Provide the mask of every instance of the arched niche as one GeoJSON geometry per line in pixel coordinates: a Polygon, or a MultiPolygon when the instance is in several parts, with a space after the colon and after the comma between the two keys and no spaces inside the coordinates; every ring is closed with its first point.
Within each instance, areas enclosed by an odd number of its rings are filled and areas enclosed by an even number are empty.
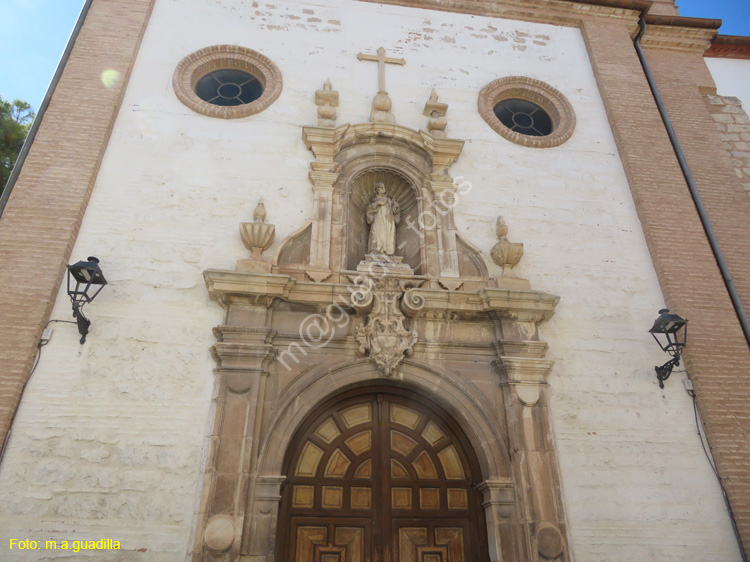
{"type": "Polygon", "coordinates": [[[342,148],[336,158],[341,171],[334,186],[332,235],[340,234],[343,243],[338,247],[332,244],[331,262],[333,269],[355,270],[367,250],[369,231],[365,216],[365,209],[373,195],[375,182],[382,181],[386,184],[387,195],[395,198],[401,208],[401,219],[396,231],[396,254],[404,257],[403,262],[409,265],[416,274],[437,276],[439,272],[439,260],[437,254],[437,223],[423,220],[425,212],[432,208],[434,196],[427,180],[432,168],[428,153],[406,142],[396,147],[393,143],[372,138],[368,144],[353,143],[342,148]]]}
{"type": "Polygon", "coordinates": [[[457,189],[447,169],[460,155],[464,142],[456,139],[437,139],[426,133],[393,124],[379,123],[366,123],[355,125],[343,125],[334,129],[303,127],[303,140],[316,156],[310,171],[314,202],[308,275],[323,278],[331,272],[352,271],[363,260],[369,233],[364,216],[365,198],[369,202],[376,177],[382,177],[397,198],[402,197],[407,209],[397,233],[397,247],[404,241],[407,245],[395,253],[418,274],[436,278],[459,276],[454,222],[451,208],[445,213],[435,213],[434,202],[438,195],[450,200],[457,189]]]}
{"type": "Polygon", "coordinates": [[[355,270],[367,251],[369,227],[366,220],[366,209],[375,193],[375,184],[382,182],[385,186],[387,195],[395,199],[399,205],[401,214],[399,223],[396,227],[396,255],[403,256],[403,262],[409,265],[417,275],[421,272],[422,252],[422,235],[419,225],[419,209],[417,189],[405,175],[395,170],[383,167],[374,167],[359,172],[344,188],[344,213],[346,240],[344,251],[343,262],[348,270],[355,270]]]}

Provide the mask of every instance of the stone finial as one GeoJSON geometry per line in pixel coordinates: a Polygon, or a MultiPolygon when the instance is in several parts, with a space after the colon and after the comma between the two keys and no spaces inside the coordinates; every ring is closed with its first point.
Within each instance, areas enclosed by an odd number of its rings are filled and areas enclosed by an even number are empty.
{"type": "Polygon", "coordinates": [[[446,134],[445,130],[447,125],[447,120],[445,117],[449,104],[438,102],[438,95],[433,87],[429,100],[426,103],[422,114],[429,117],[427,127],[430,134],[437,138],[445,138],[446,134]]]}
{"type": "Polygon", "coordinates": [[[323,90],[317,90],[315,94],[315,102],[318,107],[318,127],[334,127],[337,116],[336,108],[339,104],[339,92],[332,90],[332,84],[328,78],[323,86],[323,90]]]}
{"type": "Polygon", "coordinates": [[[491,256],[494,262],[503,269],[503,274],[506,275],[506,270],[510,270],[520,262],[524,252],[522,243],[514,243],[507,240],[506,236],[508,232],[508,228],[503,218],[499,216],[496,222],[496,227],[495,231],[499,241],[491,250],[491,256]]]}
{"type": "Polygon", "coordinates": [[[272,245],[275,238],[275,225],[271,224],[265,223],[266,215],[266,211],[261,198],[258,203],[253,213],[254,222],[244,222],[240,223],[240,233],[244,245],[252,254],[250,259],[245,259],[237,261],[237,271],[243,271],[270,273],[271,268],[271,264],[262,260],[262,253],[272,245]]]}
{"type": "Polygon", "coordinates": [[[265,222],[266,212],[263,201],[264,200],[260,199],[254,211],[253,216],[255,222],[261,222],[261,223],[265,222]]]}

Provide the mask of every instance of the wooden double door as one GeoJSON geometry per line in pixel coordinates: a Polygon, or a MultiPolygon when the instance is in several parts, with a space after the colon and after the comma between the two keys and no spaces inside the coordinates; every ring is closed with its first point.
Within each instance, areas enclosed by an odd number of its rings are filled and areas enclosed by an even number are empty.
{"type": "Polygon", "coordinates": [[[478,477],[477,463],[461,431],[445,412],[426,404],[415,395],[380,391],[350,395],[318,410],[297,434],[287,459],[288,482],[283,491],[278,544],[279,562],[484,562],[488,560],[484,519],[476,486],[478,477]]]}

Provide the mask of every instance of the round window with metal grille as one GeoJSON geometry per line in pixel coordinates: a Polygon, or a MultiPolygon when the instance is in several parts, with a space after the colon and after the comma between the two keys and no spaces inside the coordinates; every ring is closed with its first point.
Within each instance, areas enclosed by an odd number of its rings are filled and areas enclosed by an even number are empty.
{"type": "Polygon", "coordinates": [[[196,94],[203,100],[214,105],[223,106],[232,106],[248,104],[261,97],[263,90],[263,86],[257,78],[249,73],[242,70],[229,68],[215,70],[210,72],[198,80],[195,87],[196,94]]]}
{"type": "Polygon", "coordinates": [[[540,106],[532,102],[522,99],[514,98],[510,98],[500,101],[494,108],[494,112],[498,119],[507,127],[511,130],[525,135],[538,136],[546,136],[552,133],[553,129],[553,123],[548,113],[540,106]]]}
{"type": "Polygon", "coordinates": [[[202,49],[184,58],[176,68],[173,78],[173,86],[178,99],[184,104],[198,113],[212,117],[230,119],[246,117],[261,112],[273,103],[280,95],[283,84],[280,70],[271,60],[254,50],[234,45],[219,45],[202,49]]]}
{"type": "Polygon", "coordinates": [[[575,128],[576,120],[572,105],[562,93],[548,84],[539,80],[520,76],[510,76],[495,80],[486,85],[480,92],[478,100],[478,109],[481,116],[494,131],[506,139],[520,145],[536,148],[545,148],[558,146],[570,138],[575,128]]]}

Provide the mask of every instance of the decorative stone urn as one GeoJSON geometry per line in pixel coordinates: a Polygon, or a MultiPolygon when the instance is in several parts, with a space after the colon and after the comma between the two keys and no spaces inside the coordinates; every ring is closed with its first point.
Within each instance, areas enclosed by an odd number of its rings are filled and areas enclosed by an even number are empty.
{"type": "Polygon", "coordinates": [[[499,216],[496,223],[496,234],[499,240],[497,244],[491,249],[491,256],[495,264],[499,266],[503,269],[503,276],[520,262],[524,251],[522,243],[514,243],[507,240],[506,236],[508,232],[508,228],[503,218],[499,216]]]}
{"type": "Polygon", "coordinates": [[[262,260],[262,253],[272,245],[275,238],[275,225],[264,222],[266,214],[263,202],[260,200],[254,212],[255,222],[246,222],[240,223],[240,234],[245,247],[251,251],[252,255],[250,259],[238,260],[237,265],[237,271],[246,271],[270,273],[271,264],[262,260]]]}

